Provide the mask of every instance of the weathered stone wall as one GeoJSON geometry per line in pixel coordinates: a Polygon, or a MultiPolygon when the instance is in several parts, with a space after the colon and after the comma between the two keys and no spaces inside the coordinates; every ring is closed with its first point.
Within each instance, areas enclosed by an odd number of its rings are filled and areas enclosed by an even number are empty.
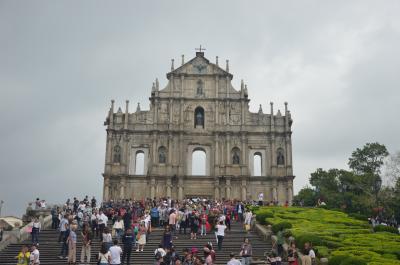
{"type": "Polygon", "coordinates": [[[126,102],[125,111],[120,108],[115,113],[113,101],[105,124],[107,128],[107,137],[105,167],[103,175],[104,179],[104,199],[137,198],[160,196],[170,196],[177,198],[194,195],[218,198],[257,199],[259,193],[264,193],[264,200],[275,200],[281,203],[290,202],[293,194],[292,185],[293,179],[291,129],[292,119],[286,103],[284,113],[274,111],[272,103],[269,115],[260,110],[256,113],[250,112],[247,86],[242,82],[240,90],[236,90],[231,84],[232,74],[207,60],[202,53],[197,53],[195,58],[167,74],[168,82],[164,89],[160,89],[158,80],[153,84],[150,100],[150,109],[146,111],[141,110],[139,105],[134,113],[129,113],[129,101],[126,102]],[[192,153],[196,150],[203,150],[206,154],[206,176],[191,176],[192,168],[192,153]],[[262,159],[262,169],[261,176],[254,176],[253,158],[255,154],[260,154],[262,159]],[[136,156],[139,152],[144,154],[144,172],[140,174],[136,171],[136,156]],[[239,161],[234,162],[234,153],[239,161]],[[202,113],[199,120],[198,112],[202,113]]]}

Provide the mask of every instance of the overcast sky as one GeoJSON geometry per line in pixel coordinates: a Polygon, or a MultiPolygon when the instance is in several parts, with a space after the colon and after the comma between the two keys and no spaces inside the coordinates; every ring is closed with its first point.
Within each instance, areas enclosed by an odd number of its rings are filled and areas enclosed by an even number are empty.
{"type": "Polygon", "coordinates": [[[112,98],[123,108],[125,99],[131,100],[131,112],[139,101],[143,109],[148,109],[151,84],[157,76],[162,87],[166,84],[171,58],[179,62],[181,53],[189,59],[194,56],[196,47],[201,44],[206,47],[205,56],[214,62],[217,54],[221,62],[230,59],[230,72],[234,75],[233,84],[239,90],[242,77],[248,85],[251,110],[256,112],[260,103],[268,113],[270,100],[275,102],[275,108],[284,109],[284,102],[288,100],[293,119],[293,155],[296,192],[308,183],[309,174],[317,168],[347,168],[347,160],[353,150],[368,142],[377,141],[386,145],[390,152],[400,150],[399,104],[400,100],[400,1],[250,1],[172,1],[5,1],[0,2],[0,171],[0,199],[5,201],[2,214],[20,214],[28,201],[38,197],[46,199],[50,202],[63,202],[68,197],[88,195],[101,196],[106,133],[103,124],[112,98]]]}

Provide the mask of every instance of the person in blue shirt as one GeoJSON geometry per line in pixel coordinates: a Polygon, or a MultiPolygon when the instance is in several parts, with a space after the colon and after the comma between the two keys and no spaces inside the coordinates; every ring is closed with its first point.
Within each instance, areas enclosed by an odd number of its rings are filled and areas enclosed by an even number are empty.
{"type": "Polygon", "coordinates": [[[153,227],[158,227],[159,225],[159,211],[157,207],[153,207],[150,212],[151,219],[151,223],[153,227]]]}

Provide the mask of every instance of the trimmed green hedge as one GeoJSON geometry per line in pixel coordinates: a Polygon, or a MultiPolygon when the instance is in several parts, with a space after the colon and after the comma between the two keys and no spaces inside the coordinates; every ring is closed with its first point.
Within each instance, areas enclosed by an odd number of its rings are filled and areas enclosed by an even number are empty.
{"type": "Polygon", "coordinates": [[[275,224],[271,226],[272,231],[276,234],[281,230],[289,229],[292,228],[292,224],[288,222],[282,222],[275,224]]]}
{"type": "Polygon", "coordinates": [[[297,247],[302,248],[306,242],[311,242],[318,257],[326,257],[330,260],[329,265],[336,265],[400,265],[400,236],[396,233],[388,233],[387,228],[377,228],[379,232],[373,232],[371,227],[366,220],[359,216],[352,217],[341,211],[333,211],[320,208],[280,207],[260,207],[256,212],[258,220],[262,219],[264,223],[271,224],[275,232],[279,231],[279,227],[286,226],[284,232],[285,236],[294,235],[297,247]]]}
{"type": "Polygon", "coordinates": [[[257,210],[259,211],[255,211],[256,215],[256,219],[260,224],[264,225],[268,224],[267,220],[265,219],[269,218],[273,218],[274,216],[272,215],[274,214],[269,211],[261,210],[257,210]]]}
{"type": "Polygon", "coordinates": [[[399,233],[398,229],[394,227],[381,225],[378,225],[373,228],[374,232],[387,232],[395,234],[399,234],[399,233]]]}

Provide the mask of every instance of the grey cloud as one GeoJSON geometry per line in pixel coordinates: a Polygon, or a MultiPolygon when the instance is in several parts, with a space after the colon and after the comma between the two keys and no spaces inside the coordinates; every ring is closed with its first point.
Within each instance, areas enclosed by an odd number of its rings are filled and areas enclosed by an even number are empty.
{"type": "Polygon", "coordinates": [[[6,201],[4,208],[6,214],[19,214],[27,201],[39,196],[53,202],[63,201],[67,196],[101,195],[105,140],[103,122],[112,97],[121,108],[126,98],[131,101],[131,112],[139,101],[143,109],[148,107],[151,84],[157,76],[162,87],[166,84],[165,72],[169,71],[171,57],[179,64],[181,53],[189,60],[194,54],[194,48],[201,44],[207,47],[206,57],[213,61],[219,56],[221,66],[228,58],[234,78],[233,83],[239,89],[242,77],[248,85],[252,111],[257,111],[259,103],[263,105],[264,112],[269,112],[269,101],[275,101],[275,111],[284,107],[283,102],[288,101],[294,119],[293,134],[295,173],[295,189],[298,190],[306,184],[310,173],[318,167],[345,167],[351,151],[369,141],[378,141],[385,144],[392,152],[400,149],[398,138],[400,126],[397,120],[400,81],[398,75],[399,63],[400,5],[398,1],[337,1],[333,2],[307,1],[288,1],[276,3],[253,1],[251,5],[237,1],[204,1],[197,3],[178,1],[135,2],[81,1],[1,1],[0,6],[0,110],[2,118],[0,134],[0,163],[1,173],[0,198],[6,201]]]}

